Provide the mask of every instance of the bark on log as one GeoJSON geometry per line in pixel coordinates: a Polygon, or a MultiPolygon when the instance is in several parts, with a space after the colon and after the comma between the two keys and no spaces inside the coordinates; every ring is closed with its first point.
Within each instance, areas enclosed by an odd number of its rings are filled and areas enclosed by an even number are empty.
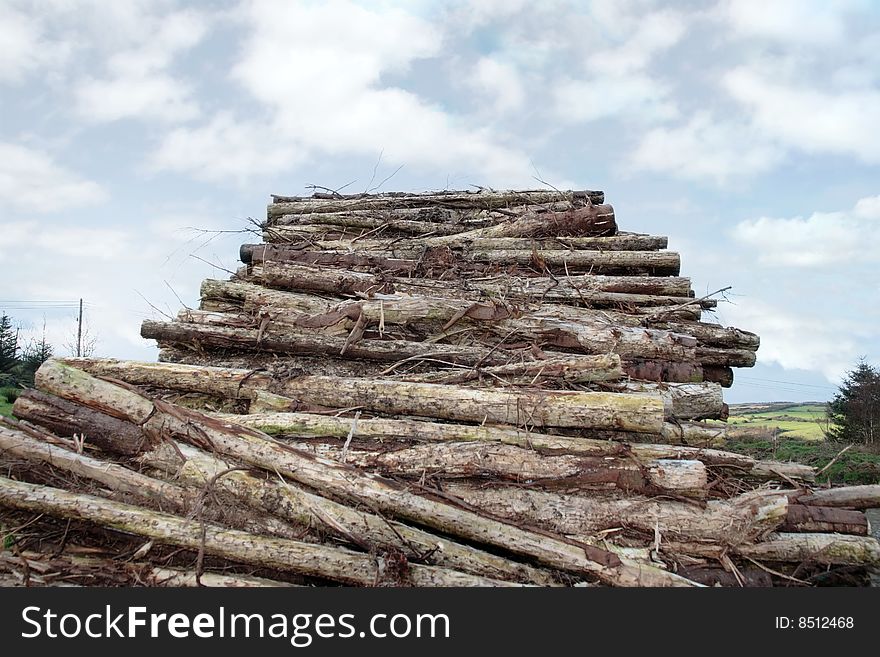
{"type": "MultiPolygon", "coordinates": [[[[378,321],[380,304],[384,310],[386,323],[435,322],[442,326],[457,314],[467,310],[474,305],[462,300],[439,296],[378,295],[374,301],[348,301],[323,299],[309,294],[272,290],[248,283],[210,280],[202,283],[202,299],[233,303],[249,312],[286,309],[305,315],[320,315],[336,311],[354,314],[347,310],[353,303],[371,320],[378,321]],[[418,308],[430,308],[431,312],[424,310],[418,315],[418,308]],[[399,317],[393,314],[395,308],[399,310],[399,317]]],[[[539,310],[546,315],[573,322],[615,324],[636,328],[642,327],[646,317],[609,310],[593,310],[557,304],[543,303],[540,308],[518,307],[507,301],[502,303],[499,299],[483,299],[465,319],[476,321],[494,321],[504,318],[515,318],[539,310]]],[[[713,324],[688,321],[649,322],[649,327],[695,337],[700,345],[755,350],[760,346],[758,336],[742,330],[713,324]]]]}
{"type": "MultiPolygon", "coordinates": [[[[207,523],[201,524],[188,519],[88,495],[72,493],[60,489],[23,483],[0,477],[0,504],[12,508],[91,522],[119,531],[142,536],[161,542],[248,564],[327,579],[351,585],[372,586],[387,580],[379,561],[372,555],[354,552],[346,549],[260,536],[207,523]]],[[[409,584],[415,586],[504,586],[511,583],[475,576],[433,566],[408,564],[403,581],[392,579],[389,584],[409,584]]]]}
{"type": "Polygon", "coordinates": [[[476,486],[471,483],[447,482],[443,490],[474,507],[515,522],[524,522],[575,538],[617,528],[652,537],[658,528],[664,540],[680,540],[722,543],[728,545],[747,543],[775,529],[785,520],[788,506],[787,496],[774,491],[756,490],[728,500],[710,500],[703,508],[687,502],[649,498],[589,495],[570,495],[510,486],[476,486]]]}
{"type": "MultiPolygon", "coordinates": [[[[389,258],[380,252],[366,251],[352,252],[317,250],[313,248],[295,248],[272,245],[243,245],[240,250],[240,259],[247,264],[265,264],[269,262],[289,263],[370,271],[381,270],[402,275],[424,270],[426,278],[435,278],[429,265],[433,259],[442,260],[441,274],[460,267],[465,271],[489,273],[498,266],[518,265],[543,272],[546,267],[558,273],[587,271],[591,274],[618,274],[629,278],[645,275],[657,277],[677,277],[680,272],[680,257],[678,253],[663,251],[596,251],[582,250],[574,251],[557,249],[540,251],[534,250],[489,250],[469,249],[464,253],[446,249],[423,252],[418,258],[389,258]]],[[[631,281],[620,281],[621,292],[632,291],[624,287],[631,281]]],[[[648,293],[669,294],[662,289],[648,293]]],[[[688,286],[684,296],[691,290],[688,286]]],[[[672,293],[680,292],[678,287],[672,293]]]]}
{"type": "Polygon", "coordinates": [[[171,567],[161,567],[148,562],[124,562],[109,558],[65,554],[55,555],[26,550],[14,555],[0,553],[0,565],[13,571],[27,571],[28,586],[62,586],[80,582],[84,585],[93,586],[97,582],[103,585],[110,583],[128,586],[172,587],[245,588],[260,587],[292,587],[297,585],[291,583],[243,574],[221,573],[171,567]]]}
{"type": "Polygon", "coordinates": [[[658,395],[664,400],[664,411],[666,419],[686,419],[691,420],[711,418],[719,418],[723,413],[724,405],[721,386],[713,383],[685,383],[681,384],[667,383],[654,383],[635,381],[607,385],[622,392],[633,394],[641,394],[658,395]]]}
{"type": "Polygon", "coordinates": [[[292,447],[388,476],[430,477],[436,479],[486,478],[527,483],[549,489],[575,490],[613,488],[629,492],[668,494],[699,498],[706,497],[708,481],[706,468],[700,460],[655,459],[640,463],[631,457],[564,455],[550,455],[510,445],[469,442],[444,442],[378,450],[348,449],[339,444],[314,441],[290,443],[292,447]]]}
{"type": "Polygon", "coordinates": [[[383,210],[401,208],[435,208],[492,209],[557,202],[570,202],[573,206],[603,203],[605,196],[603,191],[581,190],[559,192],[542,190],[504,191],[496,192],[481,189],[479,192],[446,192],[415,194],[384,194],[325,199],[273,196],[274,202],[267,207],[269,219],[286,214],[341,212],[365,210],[383,210]]]}
{"type": "Polygon", "coordinates": [[[809,493],[798,492],[793,500],[801,504],[854,509],[880,508],[880,484],[870,484],[866,485],[850,486],[826,489],[816,489],[809,493]]]}
{"type": "Polygon", "coordinates": [[[790,504],[786,522],[780,527],[780,531],[789,532],[825,532],[865,536],[869,535],[869,526],[865,514],[860,511],[841,509],[832,507],[810,506],[799,504],[790,504]]]}
{"type": "MultiPolygon", "coordinates": [[[[341,408],[359,407],[379,413],[409,415],[485,423],[523,425],[531,427],[550,426],[623,430],[644,433],[660,433],[663,428],[663,399],[645,394],[527,390],[484,390],[448,385],[379,380],[342,379],[334,377],[304,376],[275,381],[268,374],[218,368],[206,368],[166,363],[142,363],[95,359],[67,359],[63,361],[90,373],[117,378],[135,385],[149,385],[187,391],[210,391],[232,398],[246,396],[248,390],[262,389],[296,399],[302,403],[341,408]]],[[[61,376],[71,368],[54,359],[40,369],[48,375],[61,376]]],[[[67,389],[61,394],[52,392],[69,399],[67,389]]]]}
{"type": "MultiPolygon", "coordinates": [[[[668,248],[668,237],[625,233],[621,232],[614,236],[596,237],[502,238],[478,238],[446,245],[451,248],[464,250],[465,254],[468,249],[491,250],[544,250],[565,249],[571,251],[583,250],[606,251],[658,251],[668,248]]],[[[274,226],[263,233],[264,242],[268,244],[307,246],[314,248],[347,252],[370,251],[401,258],[417,258],[432,245],[431,237],[404,238],[392,241],[367,238],[359,239],[313,239],[312,235],[303,233],[302,226],[274,226]]],[[[265,245],[253,245],[258,249],[265,245]]]]}
{"type": "MultiPolygon", "coordinates": [[[[689,297],[691,293],[690,280],[678,276],[680,268],[680,257],[678,253],[650,251],[543,250],[470,250],[463,254],[445,248],[441,253],[433,252],[443,265],[438,271],[441,275],[461,264],[467,271],[492,273],[492,269],[481,265],[503,265],[517,264],[538,269],[543,274],[544,265],[562,273],[569,271],[589,271],[574,278],[586,289],[600,289],[611,292],[634,293],[689,297]]],[[[323,250],[266,244],[245,244],[240,247],[240,258],[245,264],[264,265],[271,262],[311,266],[334,267],[365,272],[380,270],[400,276],[424,270],[423,278],[436,278],[429,266],[432,252],[425,249],[409,258],[389,257],[382,251],[365,251],[323,250]]]]}
{"type": "Polygon", "coordinates": [[[270,439],[264,434],[236,425],[225,425],[198,413],[164,403],[153,403],[133,391],[96,378],[55,360],[49,360],[37,371],[37,384],[40,388],[63,397],[109,406],[129,420],[142,425],[151,435],[174,436],[183,441],[210,445],[215,451],[282,475],[330,495],[376,506],[379,510],[470,540],[495,546],[551,567],[593,576],[608,584],[635,586],[653,585],[690,586],[692,582],[661,570],[623,560],[608,552],[585,545],[568,543],[549,535],[539,534],[464,510],[457,506],[413,494],[397,483],[360,472],[356,469],[299,452],[270,439]]]}
{"type": "Polygon", "coordinates": [[[13,406],[13,414],[20,419],[35,423],[63,436],[77,435],[84,438],[86,443],[105,449],[112,447],[113,451],[125,455],[139,454],[145,446],[143,433],[131,424],[113,417],[36,390],[25,390],[18,397],[13,406]]]}
{"type": "MultiPolygon", "coordinates": [[[[32,463],[45,463],[55,468],[99,483],[111,490],[131,496],[156,508],[184,515],[194,514],[203,508],[203,491],[188,489],[171,482],[164,482],[122,466],[93,458],[73,451],[73,444],[68,447],[49,444],[46,440],[58,438],[51,436],[40,436],[38,440],[23,431],[0,426],[0,451],[32,463]]],[[[208,509],[204,514],[209,520],[219,520],[224,524],[252,533],[271,535],[287,538],[303,537],[303,530],[272,517],[253,517],[216,513],[214,509],[208,509]]]]}
{"type": "MultiPolygon", "coordinates": [[[[390,303],[388,309],[380,302],[377,321],[363,311],[363,306],[351,305],[345,310],[314,316],[291,316],[279,311],[266,311],[256,317],[196,310],[183,310],[175,322],[143,321],[141,336],[162,342],[196,345],[216,349],[267,351],[281,354],[310,355],[314,354],[391,362],[428,357],[461,365],[502,365],[514,360],[538,360],[529,350],[532,344],[547,348],[562,348],[586,354],[616,353],[625,358],[639,357],[665,359],[672,362],[691,361],[695,358],[694,338],[651,329],[620,328],[606,325],[574,323],[537,313],[520,318],[479,324],[482,335],[497,335],[522,346],[512,357],[509,348],[493,339],[493,347],[483,346],[477,336],[456,338],[458,344],[449,344],[440,340],[454,337],[455,329],[427,336],[417,324],[413,329],[424,341],[404,339],[385,340],[375,339],[382,328],[399,321],[400,306],[390,303]],[[363,337],[368,330],[371,337],[363,337]]],[[[415,307],[415,313],[426,315],[439,311],[423,303],[415,307]]],[[[488,309],[471,305],[464,308],[463,313],[479,314],[488,309]]]]}
{"type": "Polygon", "coordinates": [[[263,512],[279,516],[302,526],[316,527],[344,541],[376,553],[392,549],[402,552],[410,560],[424,560],[428,563],[492,578],[542,585],[554,585],[555,581],[548,572],[470,547],[410,526],[350,507],[309,492],[294,483],[274,477],[261,478],[255,473],[229,470],[229,464],[217,457],[183,443],[175,443],[174,447],[166,444],[141,456],[142,462],[165,472],[184,484],[202,488],[209,482],[253,508],[263,512]]]}
{"type": "Polygon", "coordinates": [[[662,550],[675,554],[686,554],[708,558],[718,558],[727,550],[737,555],[759,561],[786,562],[834,565],[871,566],[880,566],[880,541],[873,537],[820,533],[795,533],[780,532],[768,534],[764,540],[754,543],[745,543],[731,547],[718,545],[672,542],[660,546],[662,550]]]}
{"type": "Polygon", "coordinates": [[[283,290],[327,293],[339,296],[363,296],[394,293],[421,296],[447,297],[475,302],[485,301],[486,297],[509,300],[515,302],[545,302],[581,305],[588,307],[627,307],[632,313],[644,314],[653,313],[656,308],[675,307],[674,315],[690,318],[699,318],[700,308],[715,308],[716,302],[710,299],[699,301],[695,300],[688,307],[678,308],[688,300],[675,296],[608,292],[590,289],[590,280],[585,276],[576,276],[555,280],[549,277],[529,278],[517,278],[505,277],[487,281],[471,279],[463,283],[462,287],[450,288],[448,282],[424,279],[386,278],[369,273],[317,268],[304,265],[270,261],[253,267],[240,279],[283,290]]]}
{"type": "Polygon", "coordinates": [[[708,448],[663,444],[636,443],[628,444],[610,441],[607,436],[601,438],[574,437],[545,434],[504,427],[452,424],[403,419],[370,418],[357,420],[306,413],[284,412],[262,412],[248,415],[216,414],[218,418],[260,430],[267,434],[296,438],[332,438],[344,440],[349,436],[381,441],[410,440],[433,442],[450,442],[471,441],[509,445],[531,449],[543,454],[577,454],[596,457],[624,457],[631,455],[640,461],[659,459],[673,459],[698,460],[711,466],[732,468],[734,473],[759,478],[812,480],[814,470],[808,466],[757,460],[747,456],[708,448]]]}

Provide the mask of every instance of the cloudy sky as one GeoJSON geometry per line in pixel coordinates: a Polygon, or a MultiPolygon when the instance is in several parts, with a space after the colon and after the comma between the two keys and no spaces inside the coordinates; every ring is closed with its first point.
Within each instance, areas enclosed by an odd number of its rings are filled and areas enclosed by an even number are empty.
{"type": "Polygon", "coordinates": [[[157,350],[137,335],[141,319],[197,303],[199,280],[235,268],[241,234],[203,232],[244,229],[248,217],[263,218],[269,193],[299,194],[311,183],[363,192],[378,160],[377,181],[398,171],[383,189],[537,187],[536,175],[558,187],[605,189],[623,229],[668,235],[698,293],[734,286],[716,319],[760,333],[759,366],[739,371],[728,401],[826,399],[843,372],[861,356],[880,362],[880,4],[872,0],[727,0],[691,2],[620,0],[522,2],[518,0],[371,2],[338,1],[0,0],[0,307],[33,332],[44,324],[59,353],[76,328],[70,301],[86,299],[86,323],[99,338],[99,354],[153,360],[157,350]]]}

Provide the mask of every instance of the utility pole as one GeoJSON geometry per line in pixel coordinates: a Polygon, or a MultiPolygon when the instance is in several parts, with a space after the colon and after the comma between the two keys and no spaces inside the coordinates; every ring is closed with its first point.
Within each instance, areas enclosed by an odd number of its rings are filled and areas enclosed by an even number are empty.
{"type": "Polygon", "coordinates": [[[77,343],[76,356],[81,358],[82,338],[82,330],[83,308],[83,301],[82,297],[79,301],[79,311],[78,320],[77,339],[77,343]]]}

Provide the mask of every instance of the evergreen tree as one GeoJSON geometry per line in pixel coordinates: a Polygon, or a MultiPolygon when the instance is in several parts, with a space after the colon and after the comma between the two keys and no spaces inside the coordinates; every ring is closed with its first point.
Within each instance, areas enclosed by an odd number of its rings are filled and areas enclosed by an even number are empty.
{"type": "Polygon", "coordinates": [[[53,348],[47,339],[45,323],[44,322],[41,336],[39,340],[32,340],[23,351],[22,358],[22,380],[27,386],[32,386],[34,382],[34,375],[41,365],[53,355],[53,348]]]}
{"type": "Polygon", "coordinates": [[[851,443],[880,444],[880,371],[869,364],[862,358],[855,369],[848,373],[834,398],[828,404],[827,415],[832,424],[827,434],[829,439],[851,443]]]}
{"type": "Polygon", "coordinates": [[[11,375],[19,363],[18,357],[17,330],[13,325],[12,319],[4,313],[0,318],[0,375],[4,374],[11,375]]]}

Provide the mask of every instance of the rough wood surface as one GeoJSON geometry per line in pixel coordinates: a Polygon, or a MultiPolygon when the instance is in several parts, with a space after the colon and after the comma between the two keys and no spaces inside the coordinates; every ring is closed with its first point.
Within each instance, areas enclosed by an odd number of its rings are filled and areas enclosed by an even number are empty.
{"type": "MultiPolygon", "coordinates": [[[[0,476],[0,504],[12,508],[90,522],[119,531],[142,536],[160,542],[230,559],[234,561],[355,585],[371,586],[385,580],[381,560],[371,555],[329,546],[260,536],[207,523],[200,523],[181,517],[158,512],[89,495],[73,493],[60,489],[23,483],[0,476]]],[[[511,584],[433,566],[408,564],[402,581],[392,578],[391,584],[409,584],[415,586],[502,586],[511,584]]]]}
{"type": "Polygon", "coordinates": [[[492,578],[551,586],[556,582],[548,572],[467,546],[411,526],[310,493],[293,482],[273,476],[262,477],[255,471],[230,470],[234,464],[186,444],[176,443],[144,453],[140,460],[146,464],[161,469],[176,481],[201,488],[208,484],[223,490],[257,511],[279,516],[302,526],[318,528],[355,547],[368,548],[370,552],[397,550],[405,554],[407,558],[492,578]]]}
{"type": "MultiPolygon", "coordinates": [[[[91,373],[117,378],[135,385],[148,385],[188,391],[197,390],[214,392],[235,398],[255,389],[268,390],[305,403],[338,408],[360,407],[380,413],[410,415],[433,418],[531,427],[552,426],[622,430],[647,433],[660,433],[663,428],[663,399],[657,395],[515,389],[511,390],[485,390],[449,385],[366,379],[344,379],[335,377],[301,376],[275,380],[265,373],[217,368],[205,368],[168,363],[142,363],[104,359],[68,359],[64,361],[91,373]]],[[[44,376],[57,375],[70,368],[53,359],[41,368],[44,376]]],[[[49,389],[48,382],[40,388],[65,397],[70,393],[49,389]]]]}

